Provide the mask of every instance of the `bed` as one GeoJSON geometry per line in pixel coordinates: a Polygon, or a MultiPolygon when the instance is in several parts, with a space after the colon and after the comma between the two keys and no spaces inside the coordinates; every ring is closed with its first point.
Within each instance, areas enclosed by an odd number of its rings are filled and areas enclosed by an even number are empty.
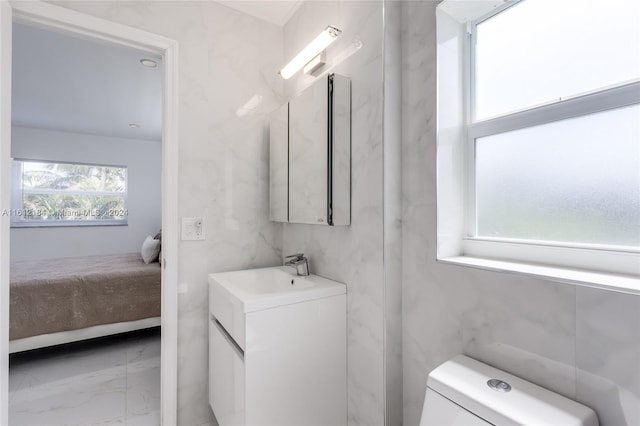
{"type": "Polygon", "coordinates": [[[139,253],[120,254],[11,262],[10,294],[10,353],[156,326],[160,325],[161,287],[161,268],[158,262],[144,264],[139,253]]]}

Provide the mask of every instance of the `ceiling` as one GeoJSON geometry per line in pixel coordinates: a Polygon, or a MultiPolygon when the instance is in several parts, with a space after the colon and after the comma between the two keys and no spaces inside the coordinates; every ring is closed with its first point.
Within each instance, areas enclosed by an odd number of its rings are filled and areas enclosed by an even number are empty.
{"type": "Polygon", "coordinates": [[[251,0],[247,1],[243,0],[218,0],[217,2],[226,6],[237,10],[274,24],[282,26],[288,21],[302,3],[303,0],[251,0]]]}
{"type": "Polygon", "coordinates": [[[52,29],[13,23],[12,125],[134,139],[161,140],[162,108],[162,67],[150,68],[141,65],[140,59],[151,58],[160,65],[161,59],[134,49],[93,39],[81,38],[52,29]],[[140,128],[130,128],[131,123],[137,124],[140,128]]]}
{"type": "MultiPolygon", "coordinates": [[[[149,68],[140,65],[140,59],[151,58],[161,65],[161,58],[130,48],[94,39],[89,39],[56,30],[20,23],[13,23],[12,123],[17,126],[135,139],[161,140],[162,110],[162,67],[149,68]],[[131,128],[128,124],[137,124],[139,128],[131,128]]],[[[285,25],[304,0],[222,0],[218,3],[280,26],[285,25]]]]}

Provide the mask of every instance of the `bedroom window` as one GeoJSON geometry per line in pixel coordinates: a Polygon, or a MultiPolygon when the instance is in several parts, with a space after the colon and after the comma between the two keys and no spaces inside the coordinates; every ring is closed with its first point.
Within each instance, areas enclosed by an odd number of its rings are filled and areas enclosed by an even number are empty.
{"type": "Polygon", "coordinates": [[[552,268],[592,271],[637,276],[640,272],[640,80],[640,3],[635,0],[613,0],[602,8],[580,0],[547,1],[522,0],[478,2],[446,0],[438,6],[438,258],[487,267],[525,271],[533,269],[514,266],[515,263],[547,266],[545,274],[553,275],[552,268]],[[497,260],[503,263],[483,263],[477,259],[497,260]]]}
{"type": "Polygon", "coordinates": [[[13,192],[11,212],[3,211],[3,215],[10,215],[12,227],[48,226],[79,226],[126,225],[128,215],[127,206],[127,168],[122,166],[100,165],[13,159],[13,192]]]}

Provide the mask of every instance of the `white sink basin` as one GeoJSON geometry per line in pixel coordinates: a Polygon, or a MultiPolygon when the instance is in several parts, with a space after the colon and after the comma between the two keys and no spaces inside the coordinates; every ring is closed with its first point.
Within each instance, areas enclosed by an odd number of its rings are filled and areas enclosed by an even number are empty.
{"type": "Polygon", "coordinates": [[[346,288],[344,284],[314,275],[306,277],[298,276],[292,267],[276,267],[209,274],[209,299],[210,313],[225,329],[243,351],[246,346],[246,339],[245,316],[249,313],[275,308],[279,306],[296,304],[346,294],[346,288]]]}
{"type": "Polygon", "coordinates": [[[217,277],[228,283],[232,288],[237,290],[250,297],[257,295],[275,293],[298,292],[314,287],[314,285],[311,281],[304,279],[300,279],[283,270],[268,268],[264,269],[235,272],[225,277],[217,277]]]}
{"type": "Polygon", "coordinates": [[[298,276],[293,268],[283,267],[285,266],[211,274],[209,276],[209,282],[216,294],[227,296],[234,305],[241,305],[243,313],[272,308],[278,306],[302,302],[346,293],[346,285],[314,275],[306,277],[298,276]]]}

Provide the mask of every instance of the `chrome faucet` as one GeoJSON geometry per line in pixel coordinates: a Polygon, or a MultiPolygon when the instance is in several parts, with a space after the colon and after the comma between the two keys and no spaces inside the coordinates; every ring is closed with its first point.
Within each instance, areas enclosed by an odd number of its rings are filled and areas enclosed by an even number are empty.
{"type": "Polygon", "coordinates": [[[303,253],[298,253],[300,254],[296,254],[290,255],[285,257],[286,261],[285,260],[284,266],[288,266],[296,269],[297,276],[309,276],[309,271],[308,260],[303,253]]]}

